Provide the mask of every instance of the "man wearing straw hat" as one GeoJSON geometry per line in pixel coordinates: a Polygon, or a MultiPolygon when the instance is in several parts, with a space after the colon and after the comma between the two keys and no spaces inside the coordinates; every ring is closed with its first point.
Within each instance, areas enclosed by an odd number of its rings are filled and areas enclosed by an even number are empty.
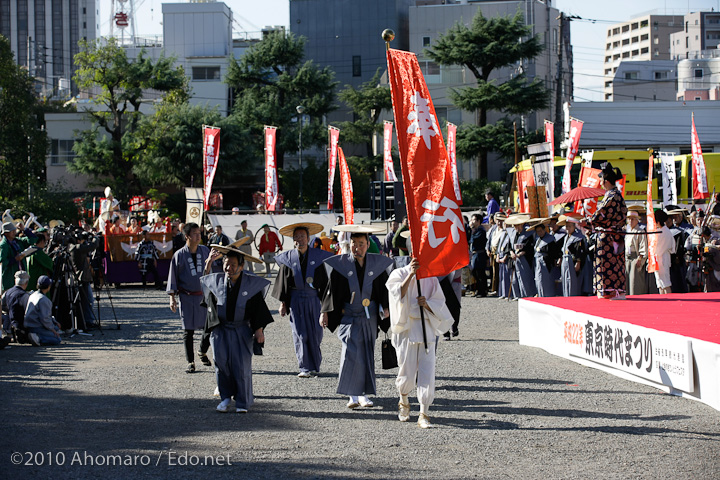
{"type": "Polygon", "coordinates": [[[321,265],[324,260],[332,256],[329,252],[316,248],[309,248],[308,243],[310,236],[319,233],[323,228],[321,224],[301,222],[284,226],[278,231],[284,236],[292,236],[296,248],[276,254],[275,260],[279,267],[278,276],[271,295],[281,301],[280,313],[281,317],[288,315],[291,325],[294,345],[300,371],[297,377],[306,378],[319,372],[322,359],[320,347],[323,336],[323,329],[318,322],[320,311],[320,299],[327,283],[327,273],[321,265]]]}
{"type": "Polygon", "coordinates": [[[579,296],[582,292],[582,272],[587,260],[587,245],[585,237],[578,229],[580,222],[580,214],[569,214],[561,216],[557,226],[565,226],[566,230],[562,240],[561,274],[562,290],[563,296],[579,296]]]}
{"type": "Polygon", "coordinates": [[[553,235],[547,232],[547,225],[551,219],[547,218],[540,218],[533,225],[536,236],[534,260],[535,268],[535,280],[538,297],[552,297],[556,295],[555,282],[551,272],[556,262],[554,243],[555,239],[553,235]]]}
{"type": "Polygon", "coordinates": [[[264,328],[274,321],[265,302],[265,297],[271,282],[243,270],[244,261],[248,260],[257,263],[263,263],[260,259],[243,253],[234,244],[229,246],[213,245],[208,261],[210,263],[224,255],[223,264],[224,273],[213,273],[200,278],[204,301],[208,309],[206,330],[210,331],[210,342],[213,347],[217,384],[221,402],[216,409],[222,413],[230,412],[230,400],[235,399],[235,413],[246,413],[253,403],[252,372],[253,340],[264,344],[264,328]]]}
{"type": "Polygon", "coordinates": [[[509,252],[508,267],[511,284],[511,293],[514,298],[522,298],[535,296],[537,292],[534,279],[533,260],[533,235],[531,231],[525,229],[526,223],[530,220],[530,216],[525,214],[518,214],[509,217],[505,223],[513,228],[508,233],[509,252]]]}
{"type": "Polygon", "coordinates": [[[369,233],[378,231],[374,228],[362,225],[341,225],[334,227],[336,231],[343,231],[350,233],[350,254],[335,255],[325,260],[324,264],[329,275],[329,281],[322,302],[320,324],[335,331],[342,343],[341,360],[337,393],[350,396],[347,407],[353,409],[359,406],[372,407],[373,403],[367,396],[376,392],[374,350],[378,325],[386,332],[389,326],[388,294],[386,284],[393,262],[390,258],[375,254],[368,254],[369,233]]]}
{"type": "Polygon", "coordinates": [[[639,221],[640,219],[638,210],[632,210],[628,209],[626,231],[629,235],[625,235],[626,267],[626,273],[627,291],[629,295],[639,295],[648,293],[646,266],[647,254],[647,242],[646,235],[644,235],[645,229],[640,226],[639,221]]]}

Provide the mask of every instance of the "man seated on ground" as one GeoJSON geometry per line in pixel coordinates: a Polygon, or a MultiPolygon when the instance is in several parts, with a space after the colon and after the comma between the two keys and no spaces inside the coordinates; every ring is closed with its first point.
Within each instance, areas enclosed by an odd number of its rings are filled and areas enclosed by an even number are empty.
{"type": "Polygon", "coordinates": [[[53,281],[48,276],[44,275],[38,279],[37,286],[38,290],[33,292],[29,297],[27,307],[25,314],[25,325],[31,343],[36,346],[43,345],[57,345],[61,343],[60,334],[60,325],[52,316],[52,302],[47,296],[53,281]]]}
{"type": "Polygon", "coordinates": [[[7,290],[2,297],[2,310],[7,311],[7,324],[3,323],[3,329],[11,335],[6,337],[8,343],[14,337],[16,342],[21,343],[28,343],[28,339],[24,324],[24,317],[29,295],[27,288],[30,275],[25,271],[19,271],[14,274],[15,280],[15,286],[7,290]]]}

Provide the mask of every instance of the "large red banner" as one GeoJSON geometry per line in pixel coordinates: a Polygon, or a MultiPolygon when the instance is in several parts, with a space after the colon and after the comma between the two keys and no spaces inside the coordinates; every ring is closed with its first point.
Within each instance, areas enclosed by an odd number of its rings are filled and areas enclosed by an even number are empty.
{"type": "Polygon", "coordinates": [[[707,178],[704,159],[694,120],[694,113],[692,117],[691,143],[693,172],[693,199],[703,199],[709,197],[707,178]]]}
{"type": "Polygon", "coordinates": [[[204,195],[203,197],[205,209],[207,212],[212,185],[217,168],[220,148],[220,128],[208,126],[203,126],[203,153],[204,195]]]}
{"type": "Polygon", "coordinates": [[[266,211],[277,211],[278,191],[277,165],[276,163],[276,132],[277,128],[272,126],[265,126],[265,177],[266,181],[265,196],[265,205],[266,211]]]}
{"type": "MultiPolygon", "coordinates": [[[[583,166],[581,169],[578,185],[579,186],[594,188],[602,188],[603,183],[600,177],[601,170],[583,166]]],[[[597,209],[597,198],[591,198],[583,201],[576,202],[575,208],[575,212],[585,215],[593,215],[597,209]]]]}
{"type": "Polygon", "coordinates": [[[397,178],[395,173],[391,150],[392,146],[392,129],[393,125],[392,122],[384,122],[384,129],[383,141],[384,149],[384,163],[385,181],[392,182],[397,182],[397,178]]]}
{"type": "Polygon", "coordinates": [[[544,123],[545,137],[545,142],[550,143],[550,148],[551,158],[554,162],[555,153],[554,148],[554,123],[545,119],[544,123]]]}
{"type": "Polygon", "coordinates": [[[456,140],[457,126],[448,122],[447,126],[448,130],[448,142],[447,147],[450,164],[452,180],[453,180],[453,187],[456,199],[459,205],[462,205],[462,201],[457,167],[456,154],[456,140]]]}
{"type": "Polygon", "coordinates": [[[334,207],[334,193],[333,193],[335,173],[337,162],[338,151],[339,129],[330,126],[328,127],[329,143],[328,147],[329,151],[328,157],[329,161],[328,174],[328,199],[327,206],[328,210],[332,211],[334,207]]]}
{"type": "MultiPolygon", "coordinates": [[[[647,232],[654,232],[658,229],[654,218],[654,213],[652,191],[652,184],[654,161],[653,155],[650,153],[649,160],[647,194],[647,203],[646,207],[647,217],[647,232]]],[[[651,234],[646,236],[648,237],[648,262],[647,271],[650,273],[657,271],[659,266],[658,267],[657,244],[658,238],[657,234],[651,234]]]]}
{"type": "Polygon", "coordinates": [[[529,213],[529,203],[527,187],[535,185],[533,172],[531,168],[527,170],[521,170],[517,172],[518,196],[518,207],[520,213],[529,213]]]}
{"type": "Polygon", "coordinates": [[[468,249],[462,215],[455,196],[449,159],[437,121],[437,116],[416,56],[412,53],[389,49],[387,53],[389,80],[401,162],[406,204],[411,236],[413,254],[420,262],[417,278],[437,276],[442,277],[469,264],[468,249]]]}
{"type": "Polygon", "coordinates": [[[566,164],[565,167],[562,182],[562,193],[568,193],[571,189],[571,171],[574,160],[577,155],[579,146],[579,142],[583,125],[582,121],[573,118],[570,123],[569,146],[567,152],[566,164]]]}
{"type": "Polygon", "coordinates": [[[350,225],[354,223],[353,188],[348,165],[345,157],[342,148],[338,147],[338,162],[340,174],[343,209],[346,224],[350,225]]]}

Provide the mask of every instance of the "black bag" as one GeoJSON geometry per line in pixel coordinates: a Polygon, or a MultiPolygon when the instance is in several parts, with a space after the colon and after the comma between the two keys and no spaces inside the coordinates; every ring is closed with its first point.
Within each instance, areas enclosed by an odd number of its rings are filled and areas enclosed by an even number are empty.
{"type": "Polygon", "coordinates": [[[397,356],[396,351],[386,333],[386,338],[381,342],[382,360],[382,369],[390,369],[398,367],[397,356]]]}

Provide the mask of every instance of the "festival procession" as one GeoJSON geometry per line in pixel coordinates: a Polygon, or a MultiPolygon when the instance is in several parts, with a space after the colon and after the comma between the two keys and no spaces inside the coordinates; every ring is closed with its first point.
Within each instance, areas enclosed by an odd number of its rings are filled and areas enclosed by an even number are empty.
{"type": "MultiPolygon", "coordinates": [[[[357,56],[333,72],[330,51],[308,25],[324,15],[339,19],[346,7],[310,0],[289,3],[291,30],[263,30],[261,39],[233,38],[232,7],[222,3],[163,4],[164,40],[170,47],[182,18],[206,14],[236,53],[215,71],[212,48],[176,49],[172,59],[137,48],[112,32],[103,42],[79,42],[69,99],[42,113],[48,126],[27,137],[21,158],[4,130],[0,145],[2,231],[0,261],[2,319],[0,396],[13,417],[0,461],[22,472],[82,477],[111,473],[111,458],[131,467],[121,476],[145,476],[148,465],[177,466],[183,476],[237,464],[248,478],[471,478],[585,475],[578,470],[562,470],[549,459],[585,451],[598,456],[615,440],[623,446],[612,476],[668,476],[668,464],[633,459],[636,440],[645,439],[639,455],[651,458],[668,435],[681,445],[671,458],[689,475],[720,476],[720,462],[711,453],[718,438],[720,329],[720,131],[717,126],[720,77],[708,72],[716,54],[689,67],[678,53],[672,102],[637,101],[641,76],[621,65],[662,60],[615,61],[625,42],[650,45],[650,21],[679,53],[691,20],[711,40],[720,16],[714,9],[668,16],[660,11],[613,23],[563,11],[566,2],[533,1],[469,2],[408,2],[392,18],[373,19],[372,58],[357,56]],[[602,103],[628,106],[613,112],[574,104],[570,26],[599,23],[607,73],[621,68],[602,103]],[[86,131],[74,130],[73,140],[55,140],[55,125],[66,112],[86,112],[86,131]],[[210,86],[223,72],[225,111],[187,101],[214,99],[210,86]],[[40,415],[56,393],[63,413],[40,415]],[[442,10],[454,21],[441,29],[433,19],[442,10]],[[61,169],[72,186],[49,185],[61,169]],[[42,174],[18,166],[40,158],[42,174]],[[684,82],[681,69],[686,68],[705,82],[684,82]],[[554,63],[542,83],[540,60],[554,63]],[[660,114],[672,105],[678,105],[671,120],[660,114]],[[550,449],[545,457],[523,444],[550,449]],[[113,413],[89,405],[113,404],[113,413]],[[365,62],[378,66],[368,77],[365,62]]],[[[119,2],[111,22],[136,45],[134,8],[119,2]]],[[[44,67],[19,64],[12,83],[30,82],[44,67]]],[[[0,45],[14,63],[18,43],[1,27],[0,45]]],[[[3,79],[0,108],[17,93],[3,79]]],[[[192,28],[187,38],[198,44],[208,35],[192,28]]],[[[653,71],[658,84],[668,72],[653,71]]]]}

